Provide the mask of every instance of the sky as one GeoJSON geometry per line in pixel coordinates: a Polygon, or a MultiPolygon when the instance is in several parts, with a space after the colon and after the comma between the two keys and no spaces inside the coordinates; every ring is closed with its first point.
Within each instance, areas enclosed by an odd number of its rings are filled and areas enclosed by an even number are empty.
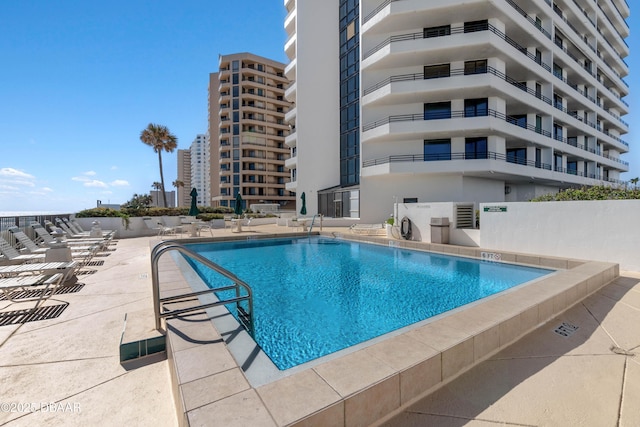
{"type": "MultiPolygon", "coordinates": [[[[74,212],[96,206],[98,200],[108,204],[123,204],[135,194],[149,194],[154,182],[160,181],[157,153],[139,140],[140,132],[151,122],[167,126],[178,139],[178,149],[187,149],[198,134],[206,133],[208,75],[218,69],[218,55],[249,52],[287,63],[283,48],[286,38],[283,23],[286,13],[282,0],[111,0],[102,2],[88,0],[0,0],[0,179],[0,211],[74,212]]],[[[622,157],[630,163],[630,171],[621,177],[625,180],[640,176],[640,142],[636,142],[640,116],[640,37],[632,30],[640,26],[640,19],[633,11],[628,21],[633,33],[627,40],[632,54],[626,59],[631,71],[627,79],[632,93],[625,98],[632,112],[623,118],[631,125],[630,133],[622,138],[631,145],[631,152],[622,157]]],[[[166,190],[174,190],[171,184],[177,177],[177,158],[175,153],[162,153],[166,190]]]]}

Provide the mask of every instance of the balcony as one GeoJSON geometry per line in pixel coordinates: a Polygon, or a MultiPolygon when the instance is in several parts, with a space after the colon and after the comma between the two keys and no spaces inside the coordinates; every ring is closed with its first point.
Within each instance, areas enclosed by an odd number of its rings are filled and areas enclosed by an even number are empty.
{"type": "Polygon", "coordinates": [[[296,79],[297,59],[298,58],[293,58],[286,66],[284,72],[286,78],[290,81],[292,81],[296,79]]]}
{"type": "Polygon", "coordinates": [[[297,84],[294,80],[287,88],[285,91],[284,96],[286,100],[290,102],[294,102],[296,101],[297,89],[297,84]]]}
{"type": "Polygon", "coordinates": [[[392,155],[363,161],[362,172],[363,176],[372,176],[413,173],[417,174],[458,173],[463,172],[471,176],[482,176],[497,179],[519,179],[529,181],[535,179],[542,183],[546,181],[550,183],[561,181],[581,185],[596,185],[601,181],[616,183],[621,183],[620,181],[596,174],[585,174],[578,170],[559,167],[553,167],[549,164],[516,158],[502,153],[488,151],[481,153],[454,153],[434,155],[414,154],[392,155]]]}
{"type": "Polygon", "coordinates": [[[286,54],[289,59],[290,60],[291,60],[296,57],[296,46],[297,36],[294,32],[291,36],[285,43],[284,49],[286,54]]]}

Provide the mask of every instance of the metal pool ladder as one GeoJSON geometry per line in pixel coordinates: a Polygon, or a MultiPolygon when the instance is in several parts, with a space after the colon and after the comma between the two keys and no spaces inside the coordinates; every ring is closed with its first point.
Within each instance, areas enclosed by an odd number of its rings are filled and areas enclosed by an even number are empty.
{"type": "Polygon", "coordinates": [[[238,320],[247,331],[253,336],[253,300],[251,287],[229,271],[180,244],[173,241],[165,241],[160,243],[151,250],[152,283],[155,319],[155,326],[157,330],[161,330],[161,319],[175,316],[217,306],[235,303],[238,313],[238,320]],[[178,251],[186,257],[196,260],[225,277],[231,280],[233,284],[225,286],[163,298],[160,297],[158,263],[159,257],[169,251],[178,251]],[[170,310],[165,307],[166,303],[186,302],[200,295],[209,294],[227,290],[235,290],[236,297],[209,303],[196,305],[184,308],[170,310]],[[241,305],[242,301],[246,301],[246,308],[241,305]],[[242,295],[241,289],[247,294],[242,295]]]}

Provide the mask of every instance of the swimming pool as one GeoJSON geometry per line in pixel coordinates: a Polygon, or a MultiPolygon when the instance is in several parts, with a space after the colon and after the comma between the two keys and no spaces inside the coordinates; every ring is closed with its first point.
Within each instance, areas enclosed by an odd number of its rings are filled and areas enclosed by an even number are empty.
{"type": "MultiPolygon", "coordinates": [[[[350,241],[313,237],[306,238],[271,239],[188,245],[191,249],[231,271],[252,287],[254,296],[254,339],[279,369],[284,370],[376,337],[549,274],[552,270],[505,264],[350,241]]],[[[220,283],[221,277],[196,262],[190,263],[206,283],[220,283]]]]}

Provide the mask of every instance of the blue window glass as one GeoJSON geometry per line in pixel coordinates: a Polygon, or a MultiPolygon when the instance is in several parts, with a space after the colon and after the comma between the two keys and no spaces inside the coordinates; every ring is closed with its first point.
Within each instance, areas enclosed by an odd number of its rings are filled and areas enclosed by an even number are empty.
{"type": "Polygon", "coordinates": [[[526,153],[526,148],[517,148],[513,149],[507,149],[507,162],[519,164],[526,165],[527,160],[526,153]]]}
{"type": "Polygon", "coordinates": [[[483,137],[477,138],[466,138],[465,143],[465,159],[485,159],[488,157],[487,144],[487,138],[483,137]]]}
{"type": "Polygon", "coordinates": [[[446,102],[430,103],[424,103],[424,120],[428,120],[445,119],[451,118],[451,101],[446,102]]]}
{"type": "Polygon", "coordinates": [[[451,143],[449,139],[441,139],[437,140],[424,140],[424,161],[432,161],[447,160],[451,160],[451,143]]]}
{"type": "Polygon", "coordinates": [[[465,117],[469,117],[486,116],[488,115],[488,98],[481,98],[479,99],[469,99],[465,100],[465,117]]]}

